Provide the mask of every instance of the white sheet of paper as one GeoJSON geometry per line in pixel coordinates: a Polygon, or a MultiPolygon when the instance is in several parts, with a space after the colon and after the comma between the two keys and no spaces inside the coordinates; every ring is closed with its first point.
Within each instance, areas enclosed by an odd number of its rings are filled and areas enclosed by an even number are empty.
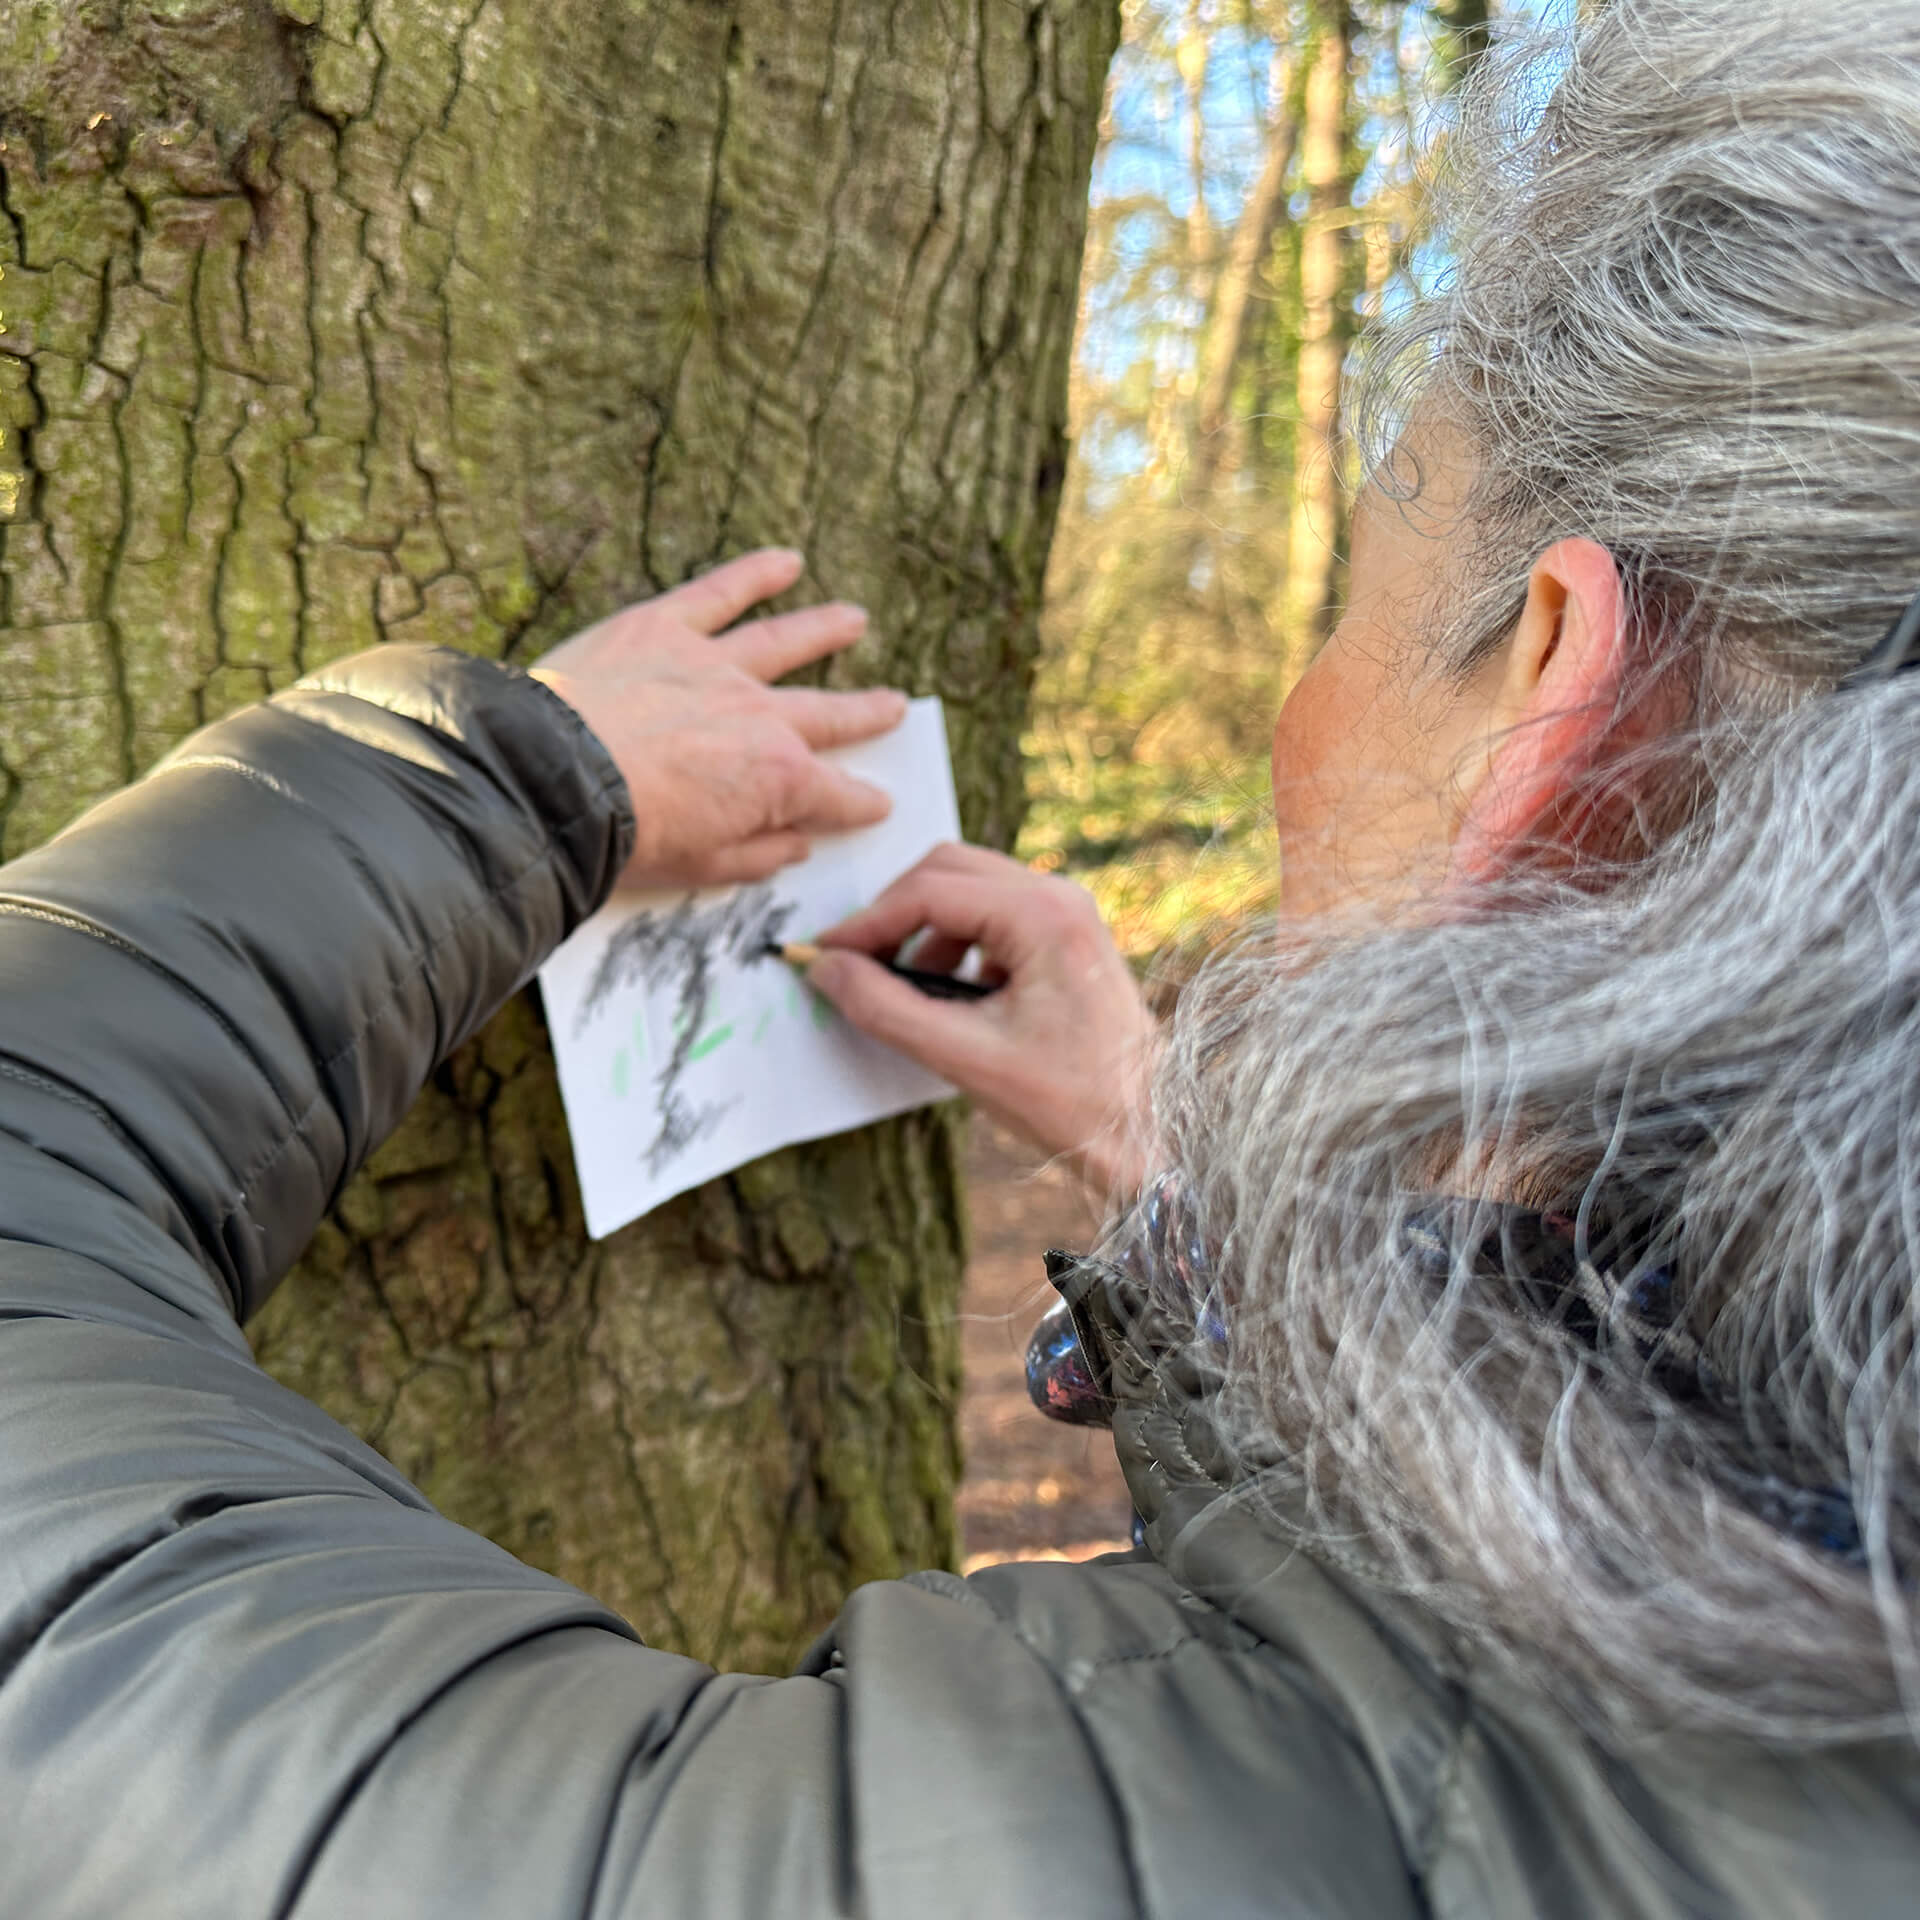
{"type": "Polygon", "coordinates": [[[819,841],[809,859],[761,885],[682,892],[618,894],[551,956],[540,976],[590,1235],[604,1237],[674,1196],[783,1146],[848,1130],[952,1095],[953,1089],[903,1056],[854,1031],[780,961],[754,957],[768,940],[804,941],[871,900],[937,844],[959,838],[959,823],[941,703],[922,698],[892,734],[827,756],[893,795],[893,813],[879,826],[819,841]]]}

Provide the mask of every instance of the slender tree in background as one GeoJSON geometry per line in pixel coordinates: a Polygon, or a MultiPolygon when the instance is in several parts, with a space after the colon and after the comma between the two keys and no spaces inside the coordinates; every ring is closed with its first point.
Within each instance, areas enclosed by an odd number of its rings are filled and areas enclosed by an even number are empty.
{"type": "Polygon", "coordinates": [[[1297,274],[1298,335],[1294,346],[1296,399],[1293,418],[1292,483],[1286,550],[1284,622],[1289,652],[1309,659],[1330,631],[1336,551],[1340,535],[1339,491],[1334,434],[1341,368],[1351,328],[1342,300],[1351,223],[1346,219],[1353,188],[1348,122],[1353,25],[1349,8],[1343,3],[1316,7],[1304,57],[1306,75],[1299,133],[1301,190],[1305,203],[1299,234],[1297,274]]]}
{"type": "Polygon", "coordinates": [[[1238,472],[1246,460],[1245,423],[1233,410],[1234,389],[1264,304],[1261,278],[1269,270],[1276,234],[1286,211],[1301,118],[1291,80],[1298,51],[1290,40],[1277,40],[1271,59],[1261,162],[1244,201],[1213,287],[1200,342],[1190,481],[1195,496],[1207,497],[1223,472],[1238,472]]]}
{"type": "MultiPolygon", "coordinates": [[[[341,654],[384,641],[433,641],[524,662],[570,630],[749,545],[792,542],[811,556],[810,591],[870,605],[875,636],[844,671],[946,696],[968,834],[1006,845],[1023,808],[1020,753],[1043,568],[1063,480],[1065,387],[1090,166],[1117,14],[1108,0],[909,6],[845,0],[0,0],[0,518],[4,848],[16,854],[149,765],[192,728],[341,654]]],[[[407,1125],[353,1184],[254,1337],[266,1362],[377,1443],[449,1512],[620,1607],[649,1639],[730,1664],[779,1664],[858,1580],[953,1558],[955,1311],[963,1238],[955,1116],[938,1111],[755,1164],[596,1248],[585,1241],[546,1039],[533,1001],[521,1000],[441,1072],[407,1125]]]]}

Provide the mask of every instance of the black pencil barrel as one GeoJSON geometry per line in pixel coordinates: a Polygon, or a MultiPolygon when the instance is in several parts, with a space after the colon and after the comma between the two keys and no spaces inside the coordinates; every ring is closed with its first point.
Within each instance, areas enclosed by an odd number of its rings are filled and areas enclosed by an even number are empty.
{"type": "Polygon", "coordinates": [[[995,986],[954,976],[886,963],[889,972],[929,997],[937,999],[972,1002],[988,998],[999,989],[995,986]]]}
{"type": "MultiPolygon", "coordinates": [[[[999,983],[988,984],[883,961],[887,971],[930,998],[964,1002],[982,1001],[999,990],[999,983]]],[[[764,957],[780,959],[791,965],[803,966],[811,963],[815,949],[775,943],[762,949],[764,957]]]]}

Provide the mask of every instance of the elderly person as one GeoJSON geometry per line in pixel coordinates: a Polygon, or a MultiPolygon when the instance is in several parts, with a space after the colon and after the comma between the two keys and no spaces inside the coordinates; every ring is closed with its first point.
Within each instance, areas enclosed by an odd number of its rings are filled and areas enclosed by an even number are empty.
{"type": "Polygon", "coordinates": [[[1912,1912],[1920,1879],[1913,1588],[1920,1547],[1913,1300],[1920,1184],[1920,681],[1869,657],[1920,582],[1920,24],[1907,0],[1615,0],[1552,68],[1491,77],[1458,136],[1452,280],[1372,356],[1373,473],[1357,513],[1349,613],[1281,715],[1275,748],[1287,943],[1216,968],[1189,997],[1160,1059],[1125,968],[1078,896],[979,852],[940,854],[837,933],[814,978],[856,1021],[941,1069],[1126,1200],[1098,1258],[1062,1264],[1079,1409],[1110,1417],[1145,1537],[1134,1556],[869,1586],[793,1677],[726,1677],[639,1645],[604,1609],[442,1520],[383,1461],[253,1367],[236,1329],[430,1070],[627,870],[700,879],[757,872],[881,803],[813,757],[892,720],[893,697],[779,693],[763,684],[857,631],[840,609],[705,637],[793,572],[762,555],[569,644],[534,683],[452,655],[371,655],[217,728],[0,881],[0,1232],[0,1914],[872,1916],[1843,1914],[1912,1912]],[[979,946],[1008,984],[980,1007],[924,1003],[869,961],[916,934],[921,965],[979,946]]]}

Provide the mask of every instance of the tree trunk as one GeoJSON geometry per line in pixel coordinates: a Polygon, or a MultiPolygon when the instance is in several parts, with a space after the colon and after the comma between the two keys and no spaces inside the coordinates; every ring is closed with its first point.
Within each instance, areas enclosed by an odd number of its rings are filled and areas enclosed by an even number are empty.
{"type": "Polygon", "coordinates": [[[1185,29],[1175,48],[1175,64],[1184,89],[1190,200],[1187,218],[1187,275],[1191,296],[1204,308],[1208,297],[1214,247],[1210,214],[1204,193],[1208,174],[1205,149],[1207,80],[1210,63],[1210,41],[1203,15],[1203,0],[1188,0],[1185,29]]]}
{"type": "MultiPolygon", "coordinates": [[[[1115,0],[963,0],[941,7],[819,0],[0,0],[1,609],[10,696],[0,708],[0,801],[9,856],[148,766],[188,730],[339,655],[383,641],[432,641],[523,661],[582,624],[754,543],[804,545],[813,593],[869,604],[876,634],[841,677],[889,679],[946,697],[967,832],[1005,846],[1017,826],[1038,594],[1064,468],[1064,396],[1089,173],[1115,0]]],[[[523,999],[442,1071],[409,1122],[351,1187],[254,1335],[267,1363],[377,1443],[451,1514],[618,1606],[649,1639],[736,1666],[787,1660],[857,1581],[954,1558],[956,1302],[964,1244],[955,1115],[939,1111],[762,1161],[596,1247],[586,1242],[539,1012],[523,999]]]]}
{"type": "MultiPolygon", "coordinates": [[[[1496,0],[1429,0],[1430,34],[1434,58],[1442,71],[1441,92],[1453,91],[1463,84],[1492,45],[1496,0]]],[[[1576,8],[1576,17],[1585,20],[1599,11],[1605,0],[1583,0],[1576,8]]]]}
{"type": "Polygon", "coordinates": [[[1196,408],[1192,487],[1203,496],[1221,473],[1237,467],[1240,425],[1229,418],[1235,383],[1252,333],[1258,280],[1270,262],[1274,238],[1287,204],[1286,183],[1293,165],[1299,129],[1290,98],[1291,48],[1283,44],[1273,54],[1263,161],[1239,214],[1215,287],[1211,310],[1201,331],[1199,388],[1196,408]]]}
{"type": "Polygon", "coordinates": [[[1300,239],[1299,291],[1301,322],[1297,361],[1297,418],[1286,588],[1286,625],[1292,662],[1303,665],[1325,639],[1329,625],[1336,559],[1338,488],[1334,465],[1334,430],[1345,335],[1339,310],[1346,231],[1338,224],[1346,201],[1348,76],[1351,22],[1343,2],[1328,7],[1309,60],[1300,137],[1301,180],[1309,201],[1300,239]]]}

